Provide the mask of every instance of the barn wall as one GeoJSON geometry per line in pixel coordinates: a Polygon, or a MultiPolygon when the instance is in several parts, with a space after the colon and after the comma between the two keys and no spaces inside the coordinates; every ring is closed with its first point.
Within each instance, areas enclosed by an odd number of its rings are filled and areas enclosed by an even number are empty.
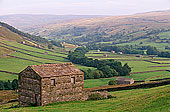
{"type": "Polygon", "coordinates": [[[27,68],[19,74],[19,90],[18,88],[19,92],[18,90],[19,94],[19,102],[20,106],[37,105],[35,104],[40,105],[41,105],[41,78],[30,68],[32,67],[29,67],[27,68]]]}
{"type": "Polygon", "coordinates": [[[41,82],[42,82],[42,105],[45,105],[51,103],[57,102],[72,101],[76,101],[85,100],[83,91],[84,85],[84,76],[83,74],[81,75],[73,75],[67,76],[55,77],[47,78],[43,78],[41,82]],[[75,77],[75,82],[76,80],[75,84],[73,83],[71,83],[71,77],[75,77]],[[51,85],[51,79],[55,79],[55,86],[53,85],[51,85]]]}

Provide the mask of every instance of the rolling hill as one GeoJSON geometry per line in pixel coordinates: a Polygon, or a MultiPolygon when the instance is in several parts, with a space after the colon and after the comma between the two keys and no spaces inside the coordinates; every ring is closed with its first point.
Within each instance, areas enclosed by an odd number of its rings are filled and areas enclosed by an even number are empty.
{"type": "Polygon", "coordinates": [[[27,28],[35,26],[50,24],[56,23],[60,23],[69,22],[73,20],[78,20],[84,18],[88,18],[103,17],[100,15],[52,15],[42,14],[38,15],[28,14],[15,14],[13,15],[8,15],[0,16],[0,21],[6,22],[7,23],[21,30],[24,30],[24,28],[27,28]]]}
{"type": "MultiPolygon", "coordinates": [[[[114,91],[109,93],[114,96],[114,98],[102,100],[94,101],[88,101],[80,102],[82,101],[71,102],[57,103],[41,107],[29,107],[11,108],[19,103],[11,103],[0,105],[0,111],[33,111],[52,111],[62,111],[60,112],[69,111],[73,111],[77,112],[84,111],[121,111],[132,111],[139,112],[143,111],[166,112],[170,111],[169,104],[169,100],[170,96],[169,91],[170,85],[162,86],[160,87],[130,90],[114,91]]],[[[40,37],[32,36],[28,34],[24,33],[5,24],[5,25],[1,23],[0,30],[0,80],[4,80],[4,81],[16,79],[18,75],[13,75],[12,73],[19,73],[22,70],[29,65],[36,65],[50,63],[64,63],[69,62],[67,55],[68,51],[62,48],[56,47],[53,49],[48,49],[46,45],[40,41],[34,41],[40,39],[40,37]],[[45,46],[43,48],[34,46],[31,44],[41,44],[45,46]],[[7,72],[1,72],[5,70],[7,72]],[[13,72],[11,73],[6,73],[8,72],[13,72]],[[25,43],[22,42],[25,41],[25,43]]],[[[150,79],[169,78],[170,74],[168,70],[169,70],[169,64],[170,60],[165,58],[158,58],[152,59],[146,56],[142,59],[137,58],[136,55],[122,55],[112,54],[108,52],[95,53],[94,51],[91,51],[85,55],[89,57],[100,59],[113,59],[120,60],[124,63],[129,63],[132,68],[133,66],[133,72],[142,72],[152,70],[156,70],[156,72],[150,73],[144,73],[132,74],[131,76],[127,76],[135,79],[136,80],[144,80],[149,81],[150,79]],[[108,53],[110,57],[103,57],[103,53],[108,53]],[[165,71],[158,72],[158,70],[163,70],[165,71]],[[154,63],[156,62],[162,63],[163,64],[154,63]],[[147,62],[148,59],[151,62],[147,62]]],[[[109,80],[115,79],[116,77],[113,78],[85,80],[85,88],[96,87],[100,86],[107,85],[109,80]]],[[[155,24],[151,22],[147,24],[152,23],[151,28],[162,28],[167,29],[162,31],[155,36],[160,36],[160,39],[167,39],[166,36],[169,35],[168,26],[169,22],[165,23],[155,24]]],[[[83,21],[85,25],[87,32],[83,32],[83,37],[87,33],[90,34],[94,34],[93,29],[97,26],[89,21],[90,26],[87,24],[89,19],[88,20],[80,20],[80,23],[74,23],[77,27],[83,21]]],[[[73,26],[74,36],[70,33],[71,34],[63,34],[64,39],[78,39],[82,38],[82,36],[76,36],[76,32],[82,31],[83,30],[73,26]]],[[[17,94],[13,92],[9,91],[1,91],[0,99],[17,98],[17,94]]],[[[104,38],[116,38],[113,36],[108,36],[110,32],[103,32],[103,35],[97,35],[100,36],[104,36],[104,38]]],[[[95,69],[95,68],[77,65],[76,66],[80,69],[86,70],[90,68],[91,69],[95,69]]],[[[98,32],[100,32],[106,28],[103,26],[98,29],[98,32]]],[[[163,18],[162,12],[151,12],[154,13],[160,13],[163,18]]],[[[131,26],[124,30],[130,30],[131,26]]],[[[128,37],[122,37],[121,38],[125,39],[128,37]]],[[[144,38],[149,42],[148,38],[144,38]]],[[[113,42],[109,40],[105,42],[113,42]]],[[[110,16],[105,19],[110,19],[110,16]]],[[[101,18],[97,21],[102,21],[101,18]]],[[[143,15],[144,14],[140,14],[136,16],[143,15]]],[[[110,33],[113,35],[114,31],[110,33]]],[[[101,22],[96,24],[102,24],[101,22]]],[[[154,34],[150,34],[151,37],[154,34]]],[[[97,42],[94,39],[93,42],[97,42]]],[[[82,42],[88,42],[87,40],[82,42]]],[[[120,19],[122,17],[117,17],[120,19]]],[[[72,27],[70,26],[70,31],[72,27]]],[[[131,42],[136,42],[135,40],[131,42]]],[[[132,38],[136,38],[135,36],[132,38]]],[[[150,13],[147,14],[150,15],[150,13]]]]}
{"type": "MultiPolygon", "coordinates": [[[[28,45],[33,45],[35,46],[39,44],[39,43],[43,43],[44,44],[48,42],[49,41],[40,37],[35,36],[25,33],[22,32],[7,24],[2,22],[0,22],[0,37],[1,43],[3,40],[8,41],[13,41],[21,43],[23,42],[28,45]]],[[[12,51],[9,49],[5,48],[1,46],[0,49],[1,53],[0,51],[0,55],[4,55],[9,53],[12,51]]]]}
{"type": "MultiPolygon", "coordinates": [[[[49,41],[40,37],[35,36],[25,33],[24,33],[5,23],[0,22],[0,80],[12,80],[17,78],[17,75],[14,74],[16,74],[23,70],[25,68],[30,65],[38,65],[42,64],[59,63],[65,63],[70,62],[67,58],[68,49],[74,49],[73,46],[73,45],[66,44],[66,49],[55,46],[53,46],[53,49],[48,49],[47,44],[49,41]]],[[[78,68],[83,70],[88,68],[95,69],[95,68],[78,65],[76,65],[78,68]]]]}
{"type": "MultiPolygon", "coordinates": [[[[12,32],[8,29],[2,26],[0,26],[0,41],[5,40],[18,41],[19,42],[23,41],[23,38],[19,35],[13,32],[12,32]]],[[[1,46],[0,47],[0,56],[2,56],[10,53],[11,51],[12,53],[12,50],[5,48],[1,46]]]]}
{"type": "Polygon", "coordinates": [[[93,18],[88,18],[76,20],[71,21],[63,23],[55,23],[47,25],[34,27],[27,29],[26,31],[32,34],[39,35],[46,38],[51,39],[63,41],[65,41],[69,43],[78,44],[83,45],[81,44],[92,43],[104,43],[114,45],[112,44],[133,43],[138,44],[141,42],[146,44],[149,43],[154,43],[159,44],[161,43],[168,44],[170,43],[170,39],[165,36],[169,36],[170,30],[170,12],[169,10],[167,11],[161,11],[144,13],[132,15],[124,16],[101,17],[93,18]]]}

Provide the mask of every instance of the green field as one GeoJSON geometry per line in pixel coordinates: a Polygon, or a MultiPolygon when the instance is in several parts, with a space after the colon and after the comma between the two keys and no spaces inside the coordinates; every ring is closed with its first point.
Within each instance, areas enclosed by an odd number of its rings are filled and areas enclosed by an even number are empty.
{"type": "Polygon", "coordinates": [[[158,35],[158,37],[159,35],[161,39],[170,39],[170,31],[166,32],[164,32],[158,35]]]}
{"type": "Polygon", "coordinates": [[[107,85],[109,84],[107,83],[111,80],[115,80],[116,78],[115,76],[114,78],[110,78],[100,79],[94,79],[84,80],[84,88],[98,87],[100,86],[107,85]]]}
{"type": "Polygon", "coordinates": [[[170,101],[169,103],[170,97],[170,85],[166,85],[166,86],[157,87],[153,88],[143,89],[125,90],[121,91],[110,92],[111,95],[117,97],[115,98],[107,99],[103,100],[93,101],[76,101],[72,102],[56,103],[45,106],[37,107],[24,107],[8,109],[4,109],[4,108],[8,108],[13,105],[15,105],[18,103],[14,103],[3,105],[0,106],[0,111],[5,112],[36,112],[40,111],[53,112],[98,112],[169,112],[170,110],[170,101]]]}
{"type": "MultiPolygon", "coordinates": [[[[170,64],[159,64],[143,61],[145,60],[149,60],[155,62],[166,63],[170,63],[170,59],[168,58],[155,57],[154,59],[151,58],[145,55],[144,54],[143,58],[136,57],[136,55],[127,55],[123,54],[123,55],[114,54],[107,52],[103,52],[108,54],[108,57],[103,57],[102,53],[100,54],[96,54],[98,52],[94,51],[90,51],[87,55],[87,56],[92,57],[96,59],[112,59],[119,60],[123,63],[122,64],[128,63],[128,64],[132,69],[132,73],[135,72],[153,71],[158,70],[169,70],[170,68],[170,67],[168,67],[170,64]],[[164,61],[165,59],[169,59],[169,61],[164,61]],[[158,66],[163,66],[161,67],[156,67],[158,66]],[[96,53],[95,54],[91,54],[94,53],[96,53]],[[127,61],[130,60],[132,61],[127,61]]],[[[147,81],[152,79],[169,78],[170,76],[170,72],[166,71],[162,71],[158,72],[154,72],[144,73],[133,74],[129,76],[127,76],[125,77],[134,78],[134,80],[145,80],[147,81]]],[[[97,85],[99,84],[101,86],[103,82],[103,84],[107,84],[108,82],[108,80],[103,80],[104,82],[99,81],[101,80],[94,80],[99,83],[97,84],[96,83],[93,85],[97,85]]],[[[91,83],[94,82],[89,80],[90,84],[91,83]]],[[[86,86],[86,84],[85,83],[85,88],[86,86]]],[[[87,87],[91,87],[89,86],[87,86],[87,87]]],[[[94,86],[96,87],[98,86],[94,86]]]]}
{"type": "Polygon", "coordinates": [[[141,41],[134,41],[129,43],[117,44],[118,45],[123,45],[121,46],[128,45],[140,45],[140,42],[143,42],[143,44],[141,45],[150,46],[148,45],[152,46],[157,47],[157,49],[161,50],[165,50],[165,46],[169,46],[170,44],[168,43],[158,43],[152,42],[148,42],[144,40],[145,41],[139,40],[141,41]]]}
{"type": "MultiPolygon", "coordinates": [[[[66,57],[67,57],[67,52],[64,50],[60,48],[57,48],[51,51],[52,52],[42,49],[40,49],[33,47],[25,45],[12,41],[2,41],[2,43],[12,46],[13,46],[15,47],[11,47],[7,46],[10,48],[18,50],[20,49],[16,49],[19,48],[31,51],[42,52],[40,53],[48,52],[48,54],[61,56],[66,57]],[[17,47],[17,48],[13,48],[16,47],[17,47]]],[[[2,46],[6,46],[4,45],[2,44],[2,46]]]]}
{"type": "Polygon", "coordinates": [[[39,63],[24,60],[13,58],[3,57],[5,58],[0,58],[0,63],[1,61],[0,66],[0,70],[9,71],[10,72],[14,72],[18,73],[19,72],[25,68],[29,65],[36,65],[39,63]]]}
{"type": "Polygon", "coordinates": [[[9,80],[13,80],[18,78],[18,76],[14,74],[14,75],[8,73],[4,73],[0,72],[0,80],[6,81],[9,80]]]}
{"type": "MultiPolygon", "coordinates": [[[[2,57],[0,59],[0,70],[7,71],[11,72],[18,73],[27,67],[27,66],[32,65],[38,65],[46,63],[65,63],[70,62],[69,60],[65,59],[67,57],[67,53],[63,51],[63,53],[61,48],[52,52],[49,51],[36,48],[21,44],[17,43],[18,42],[8,41],[3,41],[3,43],[10,45],[12,46],[8,46],[3,44],[0,45],[17,50],[23,52],[23,53],[18,52],[14,52],[9,55],[11,56],[15,56],[21,58],[37,61],[39,61],[37,62],[36,62],[20,59],[14,58],[8,57],[10,56],[2,57]],[[44,52],[48,52],[49,55],[44,54],[39,54],[44,52]],[[36,52],[34,51],[39,52],[41,53],[35,53],[36,52]],[[54,55],[56,56],[50,56],[50,55],[54,55]],[[31,54],[31,57],[30,55],[26,55],[29,54],[31,54]],[[34,56],[38,56],[39,57],[34,57],[34,56]],[[48,59],[43,59],[43,58],[47,58],[48,59]],[[24,51],[26,50],[30,50],[28,51],[24,51]],[[39,62],[43,62],[41,63],[37,63],[39,62]],[[24,49],[26,49],[25,50],[21,50],[24,49]],[[26,53],[28,53],[27,54],[23,54],[26,53]],[[13,46],[15,47],[10,47],[13,46]],[[18,48],[13,48],[16,47],[18,48]],[[21,48],[23,49],[18,49],[21,48]],[[53,59],[55,60],[50,60],[53,59]],[[32,51],[34,52],[31,52],[32,51]]],[[[15,75],[4,73],[1,72],[0,75],[0,80],[12,80],[18,77],[15,75]]],[[[97,68],[83,66],[79,65],[76,65],[79,69],[84,70],[91,69],[95,69],[97,68]]]]}
{"type": "MultiPolygon", "coordinates": [[[[170,72],[166,71],[163,71],[159,72],[155,72],[147,73],[133,74],[129,76],[125,76],[123,77],[132,78],[137,81],[139,80],[143,80],[147,81],[157,79],[166,78],[170,78],[170,72]]],[[[108,83],[110,80],[114,80],[117,78],[115,77],[111,78],[101,79],[94,79],[84,80],[84,87],[86,88],[97,87],[105,85],[108,85],[108,83]]]]}
{"type": "MultiPolygon", "coordinates": [[[[11,41],[2,41],[6,44],[12,45],[11,46],[1,45],[3,46],[17,50],[23,52],[23,53],[18,52],[14,52],[11,54],[10,55],[32,60],[37,61],[44,63],[62,63],[69,62],[69,60],[61,57],[67,57],[67,56],[64,52],[60,52],[56,53],[40,49],[28,46],[11,41]],[[52,56],[43,54],[39,54],[44,52],[48,52],[48,54],[55,55],[57,56],[52,56]],[[39,53],[31,52],[32,51],[41,52],[39,53]],[[60,60],[59,61],[55,61],[50,59],[60,60]],[[12,46],[14,46],[18,48],[16,48],[10,47],[12,46]],[[28,54],[30,54],[34,56],[27,55],[28,54]],[[46,59],[42,59],[42,58],[48,58],[46,59]],[[26,50],[30,50],[28,51],[24,51],[26,50]],[[35,56],[39,56],[37,57],[33,57],[35,56]],[[26,49],[25,50],[21,50],[24,49],[26,49]],[[26,53],[28,53],[27,54],[23,54],[26,53]],[[21,48],[23,49],[18,49],[21,48]],[[43,57],[41,58],[38,57],[43,57]]],[[[170,65],[170,64],[166,64],[160,65],[161,64],[152,63],[144,61],[142,60],[151,60],[155,62],[169,62],[167,61],[157,61],[157,59],[168,59],[166,58],[162,58],[158,57],[154,58],[156,60],[152,60],[150,57],[146,56],[142,57],[144,58],[139,58],[135,56],[137,55],[124,55],[126,54],[120,55],[107,52],[100,52],[100,55],[95,53],[99,53],[99,52],[95,51],[91,51],[87,54],[85,55],[90,56],[97,57],[97,59],[108,59],[107,57],[105,58],[103,58],[103,54],[106,53],[108,54],[108,57],[112,57],[110,59],[121,60],[122,64],[128,63],[129,66],[132,67],[132,73],[135,72],[151,71],[156,70],[169,70],[170,68],[170,67],[151,67],[154,66],[166,66],[170,65]],[[138,60],[136,61],[128,61],[129,60],[138,60]],[[124,60],[125,60],[127,61],[123,61],[124,60]]],[[[29,65],[37,65],[41,64],[41,63],[29,61],[21,59],[19,59],[8,57],[2,57],[4,58],[0,58],[0,70],[1,70],[18,73],[24,69],[29,65]]],[[[167,71],[161,71],[161,72],[141,73],[137,74],[133,74],[129,76],[125,76],[127,77],[134,78],[134,80],[145,80],[147,81],[153,79],[166,78],[170,77],[170,73],[167,71]]],[[[114,79],[116,78],[112,78],[110,79],[99,79],[85,80],[85,88],[96,87],[104,85],[107,85],[109,80],[114,79]]],[[[15,75],[4,73],[0,73],[0,80],[11,80],[17,78],[17,76],[15,75]]],[[[82,70],[86,70],[90,69],[94,70],[97,68],[83,66],[79,65],[75,65],[80,69],[82,70]]]]}
{"type": "Polygon", "coordinates": [[[142,61],[122,61],[123,64],[128,63],[128,66],[129,64],[131,68],[132,66],[132,72],[141,72],[146,71],[161,70],[166,70],[170,69],[170,67],[149,67],[152,66],[163,66],[158,64],[142,61]]]}
{"type": "MultiPolygon", "coordinates": [[[[41,49],[37,49],[37,48],[25,45],[12,41],[7,41],[3,40],[2,42],[5,44],[7,44],[15,47],[22,48],[22,49],[35,51],[42,52],[42,53],[47,52],[46,50],[41,49]]],[[[57,52],[58,50],[58,53],[65,53],[67,56],[66,50],[58,47],[53,50],[53,51],[57,52]]],[[[57,53],[50,52],[48,51],[48,53],[51,54],[55,54],[57,53]]]]}

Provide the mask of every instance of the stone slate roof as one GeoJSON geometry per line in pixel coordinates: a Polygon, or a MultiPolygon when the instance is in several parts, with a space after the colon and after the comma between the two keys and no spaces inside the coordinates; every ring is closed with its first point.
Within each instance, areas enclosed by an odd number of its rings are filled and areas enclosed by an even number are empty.
{"type": "Polygon", "coordinates": [[[127,78],[121,77],[117,77],[116,81],[117,80],[122,81],[130,81],[134,79],[132,78],[127,78]]]}
{"type": "Polygon", "coordinates": [[[57,76],[70,75],[74,75],[83,74],[83,72],[77,68],[71,63],[61,63],[57,64],[49,64],[39,65],[35,65],[29,66],[39,75],[41,76],[39,77],[48,77],[57,76]]]}

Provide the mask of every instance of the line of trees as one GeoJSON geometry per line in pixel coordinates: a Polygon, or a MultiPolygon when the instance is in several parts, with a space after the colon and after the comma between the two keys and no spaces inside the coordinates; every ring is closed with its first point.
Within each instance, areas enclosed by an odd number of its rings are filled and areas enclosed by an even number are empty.
{"type": "Polygon", "coordinates": [[[70,51],[68,55],[68,59],[72,62],[76,64],[85,65],[83,66],[93,67],[97,68],[97,70],[92,72],[93,71],[87,70],[89,71],[84,71],[85,75],[85,79],[102,78],[106,78],[116,76],[126,76],[130,74],[131,70],[132,69],[128,66],[127,62],[125,65],[122,65],[122,63],[114,60],[112,59],[101,60],[89,58],[86,56],[85,55],[88,51],[88,49],[84,47],[80,47],[76,48],[74,52],[72,52],[70,51]]]}
{"type": "Polygon", "coordinates": [[[111,45],[97,44],[87,44],[87,46],[86,47],[90,50],[95,50],[100,49],[102,51],[106,51],[111,52],[112,51],[119,52],[123,52],[125,54],[141,54],[141,55],[145,54],[144,50],[147,50],[148,46],[140,46],[136,45],[132,46],[134,45],[129,45],[121,46],[111,45]]]}
{"type": "MultiPolygon", "coordinates": [[[[119,52],[123,52],[125,54],[139,54],[144,55],[146,53],[144,52],[145,50],[147,55],[158,55],[160,57],[170,57],[169,53],[167,52],[162,52],[158,51],[156,47],[150,46],[145,46],[133,45],[135,46],[131,45],[119,46],[113,45],[115,46],[105,45],[90,44],[86,46],[88,50],[95,50],[100,49],[102,51],[106,51],[110,52],[112,51],[119,52]]],[[[170,47],[167,46],[164,48],[169,49],[170,47]]]]}
{"type": "Polygon", "coordinates": [[[15,79],[11,81],[10,80],[6,81],[4,81],[0,80],[0,90],[17,90],[18,88],[18,81],[19,80],[15,79]]]}
{"type": "Polygon", "coordinates": [[[149,46],[147,49],[147,54],[150,55],[158,55],[158,57],[163,57],[170,58],[170,52],[168,51],[161,51],[163,52],[158,51],[156,47],[149,46]]]}

